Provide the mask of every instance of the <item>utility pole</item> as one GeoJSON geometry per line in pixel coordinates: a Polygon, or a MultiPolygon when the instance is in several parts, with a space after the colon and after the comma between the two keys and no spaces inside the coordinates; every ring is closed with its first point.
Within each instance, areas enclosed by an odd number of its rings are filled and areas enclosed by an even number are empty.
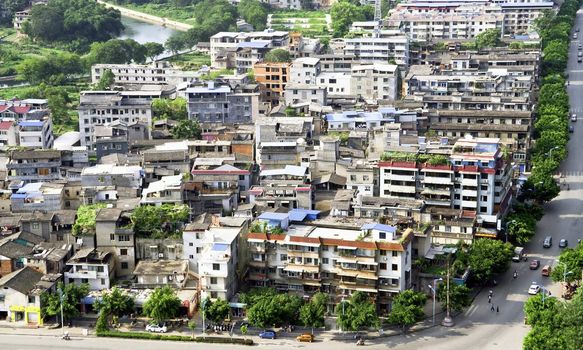
{"type": "Polygon", "coordinates": [[[446,316],[442,322],[442,326],[449,327],[453,326],[454,322],[450,314],[450,271],[449,258],[448,256],[447,265],[447,271],[446,292],[446,316]]]}
{"type": "Polygon", "coordinates": [[[64,326],[64,321],[63,304],[65,295],[61,287],[58,290],[60,303],[61,321],[62,336],[63,335],[65,335],[64,326]]]}

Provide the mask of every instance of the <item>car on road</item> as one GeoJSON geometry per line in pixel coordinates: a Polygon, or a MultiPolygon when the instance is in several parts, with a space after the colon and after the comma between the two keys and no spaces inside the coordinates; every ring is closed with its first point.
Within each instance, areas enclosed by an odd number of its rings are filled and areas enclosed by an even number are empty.
{"type": "Polygon", "coordinates": [[[573,39],[577,39],[578,38],[578,34],[576,33],[573,34],[573,39]]]}
{"type": "Polygon", "coordinates": [[[569,133],[574,133],[574,126],[570,125],[569,128],[569,133]]]}
{"type": "Polygon", "coordinates": [[[580,30],[580,28],[576,28],[575,32],[577,32],[577,34],[580,30]]]}
{"type": "Polygon", "coordinates": [[[529,265],[529,267],[531,270],[535,270],[538,269],[540,265],[540,261],[535,259],[531,260],[531,261],[529,265]]]}
{"type": "Polygon", "coordinates": [[[275,339],[276,337],[276,332],[272,330],[265,330],[259,334],[259,337],[263,339],[275,339]]]}
{"type": "Polygon", "coordinates": [[[559,247],[562,248],[566,248],[568,245],[568,240],[566,239],[561,239],[559,243],[559,247]]]}
{"type": "Polygon", "coordinates": [[[574,112],[571,116],[570,120],[572,121],[570,122],[576,122],[577,120],[577,116],[574,112]]]}
{"type": "Polygon", "coordinates": [[[533,295],[535,295],[539,293],[541,289],[541,288],[536,282],[532,282],[532,283],[528,290],[528,294],[533,295]]]}
{"type": "Polygon", "coordinates": [[[308,333],[303,333],[305,334],[300,335],[297,337],[296,338],[297,341],[302,342],[310,342],[314,341],[314,337],[312,334],[308,333]]]}
{"type": "Polygon", "coordinates": [[[583,44],[579,43],[578,45],[578,49],[581,50],[583,49],[583,44]]]}
{"type": "Polygon", "coordinates": [[[542,276],[549,277],[551,273],[552,269],[550,265],[544,265],[541,271],[542,276]]]}
{"type": "Polygon", "coordinates": [[[579,63],[583,62],[583,57],[578,57],[577,60],[578,64],[579,63]]]}
{"type": "Polygon", "coordinates": [[[147,325],[145,330],[149,332],[158,333],[165,333],[167,332],[167,328],[165,324],[160,324],[152,323],[154,324],[149,324],[147,325]]]}
{"type": "Polygon", "coordinates": [[[579,57],[583,57],[583,52],[581,51],[579,51],[577,55],[579,57]]]}
{"type": "Polygon", "coordinates": [[[546,236],[543,242],[543,247],[546,248],[550,248],[552,245],[552,238],[551,236],[547,236],[547,238],[546,236]]]}

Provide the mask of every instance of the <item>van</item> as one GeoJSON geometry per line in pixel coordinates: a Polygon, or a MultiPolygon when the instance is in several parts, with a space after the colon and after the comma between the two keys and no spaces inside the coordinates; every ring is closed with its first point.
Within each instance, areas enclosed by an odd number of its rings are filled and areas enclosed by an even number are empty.
{"type": "Polygon", "coordinates": [[[515,247],[514,252],[514,256],[512,257],[512,261],[516,262],[520,262],[523,259],[524,249],[523,247],[515,247]]]}
{"type": "Polygon", "coordinates": [[[552,237],[550,236],[546,236],[544,240],[543,245],[544,248],[550,248],[552,245],[552,237]]]}
{"type": "Polygon", "coordinates": [[[547,265],[546,265],[542,268],[541,272],[542,276],[549,277],[551,273],[551,266],[547,265]]]}

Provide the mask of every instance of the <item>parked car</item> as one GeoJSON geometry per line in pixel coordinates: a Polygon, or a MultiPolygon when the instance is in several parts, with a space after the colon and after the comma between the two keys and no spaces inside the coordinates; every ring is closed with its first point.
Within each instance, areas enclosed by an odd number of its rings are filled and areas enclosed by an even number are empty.
{"type": "Polygon", "coordinates": [[[573,34],[573,39],[577,39],[578,38],[578,34],[576,33],[573,34]]]}
{"type": "Polygon", "coordinates": [[[574,133],[574,126],[570,125],[569,128],[569,133],[574,133]]]}
{"type": "Polygon", "coordinates": [[[577,116],[574,112],[571,116],[571,122],[576,122],[577,120],[577,116]]]}
{"type": "Polygon", "coordinates": [[[541,271],[542,276],[549,277],[551,273],[552,269],[550,265],[544,265],[541,271]]]}
{"type": "Polygon", "coordinates": [[[276,332],[272,330],[265,330],[259,334],[259,337],[263,339],[275,339],[276,337],[276,332]]]}
{"type": "Polygon", "coordinates": [[[535,295],[539,293],[541,289],[541,288],[536,282],[532,282],[532,283],[528,290],[528,294],[533,295],[535,295]]]}
{"type": "Polygon", "coordinates": [[[543,245],[544,248],[550,248],[552,245],[552,237],[550,236],[546,236],[544,240],[543,245]]]}
{"type": "Polygon", "coordinates": [[[314,336],[312,334],[308,333],[303,333],[305,334],[300,335],[297,337],[296,338],[297,341],[302,342],[311,342],[314,340],[314,336]]]}
{"type": "Polygon", "coordinates": [[[578,64],[579,63],[583,62],[583,57],[578,57],[577,60],[578,64]]]}
{"type": "Polygon", "coordinates": [[[529,267],[531,270],[535,270],[538,269],[540,265],[540,261],[535,259],[531,260],[531,261],[529,265],[529,267]]]}
{"type": "Polygon", "coordinates": [[[148,324],[146,327],[146,331],[150,332],[159,333],[165,333],[167,332],[167,328],[165,324],[157,324],[153,323],[155,324],[148,324]]]}
{"type": "Polygon", "coordinates": [[[568,240],[566,239],[561,239],[559,243],[559,247],[562,248],[566,248],[568,245],[568,240]]]}

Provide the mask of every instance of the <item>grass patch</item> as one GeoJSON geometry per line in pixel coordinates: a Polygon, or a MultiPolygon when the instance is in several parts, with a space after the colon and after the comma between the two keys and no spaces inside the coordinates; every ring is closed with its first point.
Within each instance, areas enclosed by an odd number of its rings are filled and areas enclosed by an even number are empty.
{"type": "Polygon", "coordinates": [[[278,11],[272,14],[272,18],[325,18],[326,14],[324,11],[313,11],[291,10],[281,10],[283,11],[278,11]]]}
{"type": "Polygon", "coordinates": [[[201,66],[205,65],[210,66],[211,62],[209,55],[201,54],[202,53],[190,52],[192,53],[187,53],[176,56],[170,57],[167,61],[171,63],[175,66],[180,68],[184,70],[198,70],[201,66]]]}
{"type": "Polygon", "coordinates": [[[235,71],[234,69],[222,69],[220,70],[211,72],[207,74],[200,76],[201,80],[214,80],[221,76],[229,75],[233,75],[235,71]]]}
{"type": "Polygon", "coordinates": [[[0,40],[0,77],[7,76],[17,75],[17,67],[25,59],[33,57],[46,57],[66,52],[59,49],[41,46],[31,42],[27,39],[21,37],[17,40],[9,43],[0,40]]]}

